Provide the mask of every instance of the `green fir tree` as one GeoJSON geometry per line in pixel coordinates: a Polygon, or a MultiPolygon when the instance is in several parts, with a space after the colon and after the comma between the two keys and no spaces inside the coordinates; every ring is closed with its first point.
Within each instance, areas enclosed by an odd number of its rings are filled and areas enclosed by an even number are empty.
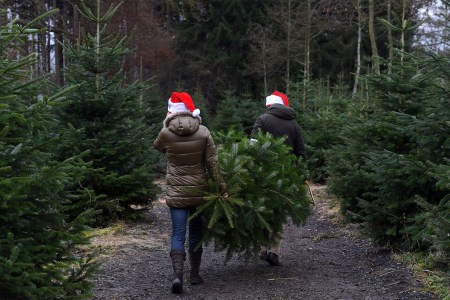
{"type": "Polygon", "coordinates": [[[213,120],[211,128],[214,130],[226,131],[230,130],[239,131],[243,131],[248,134],[250,134],[254,124],[254,122],[259,115],[263,113],[264,109],[264,104],[258,105],[259,103],[251,100],[249,96],[240,98],[237,97],[228,92],[225,100],[220,103],[218,107],[217,114],[213,120]]]}
{"type": "Polygon", "coordinates": [[[49,96],[41,94],[42,86],[47,86],[44,78],[32,79],[29,71],[35,62],[35,54],[23,56],[21,47],[31,34],[35,34],[38,30],[30,29],[55,11],[51,11],[26,25],[20,25],[14,21],[0,27],[0,202],[0,299],[76,299],[87,298],[90,285],[89,278],[95,267],[92,258],[84,258],[73,254],[74,247],[87,244],[88,240],[84,234],[87,222],[94,215],[88,210],[70,219],[67,213],[77,195],[67,192],[69,186],[78,180],[78,158],[70,156],[65,161],[58,161],[57,150],[61,138],[54,110],[61,98],[62,93],[49,96]]]}
{"type": "Polygon", "coordinates": [[[66,84],[79,84],[79,88],[71,92],[60,112],[61,121],[70,124],[73,128],[82,130],[70,139],[66,139],[61,152],[64,157],[88,151],[84,161],[91,163],[91,168],[73,189],[88,189],[92,192],[78,202],[78,212],[87,208],[93,208],[102,212],[98,219],[99,226],[116,218],[138,218],[156,195],[155,174],[151,169],[152,164],[159,159],[151,147],[156,128],[145,116],[149,115],[146,95],[148,84],[144,82],[125,83],[126,75],[121,67],[126,61],[127,56],[131,51],[124,46],[125,38],[106,35],[108,22],[120,6],[111,6],[104,14],[100,13],[100,0],[90,8],[83,3],[81,13],[97,27],[94,34],[85,33],[81,44],[66,45],[66,52],[72,63],[66,70],[66,84]]]}
{"type": "Polygon", "coordinates": [[[343,140],[344,144],[331,148],[328,167],[331,175],[329,179],[331,190],[341,198],[342,208],[348,215],[361,222],[365,231],[377,242],[402,247],[427,248],[426,243],[420,243],[414,238],[421,229],[415,218],[421,211],[416,199],[421,198],[431,205],[438,205],[448,191],[437,186],[437,180],[433,175],[433,165],[446,164],[449,154],[449,145],[448,104],[446,93],[449,80],[446,71],[438,72],[441,67],[435,62],[433,57],[419,57],[403,52],[398,52],[392,63],[392,73],[365,77],[370,87],[373,102],[366,115],[354,119],[349,127],[344,130],[343,140]]]}
{"type": "Polygon", "coordinates": [[[226,261],[236,254],[248,258],[256,258],[262,246],[266,245],[270,234],[276,236],[282,234],[283,226],[290,220],[294,224],[298,225],[303,224],[310,213],[310,200],[307,195],[307,187],[305,183],[307,176],[306,167],[302,160],[291,154],[289,147],[285,145],[283,138],[275,138],[269,134],[259,134],[256,142],[252,142],[241,133],[232,130],[225,133],[220,133],[216,136],[221,172],[227,184],[228,197],[224,199],[217,184],[211,181],[211,192],[206,196],[207,202],[197,209],[197,213],[202,213],[205,219],[205,226],[204,243],[214,243],[215,251],[226,251],[226,261]]]}
{"type": "Polygon", "coordinates": [[[426,176],[420,175],[417,182],[421,190],[415,198],[415,202],[419,205],[420,211],[412,217],[411,224],[406,232],[413,240],[424,248],[429,249],[430,259],[440,268],[449,272],[450,268],[450,148],[450,109],[449,111],[450,101],[447,95],[450,93],[450,75],[448,71],[450,64],[450,59],[445,56],[430,54],[424,59],[425,72],[432,75],[431,80],[434,84],[432,89],[428,89],[421,95],[427,100],[424,114],[419,117],[409,117],[410,122],[407,128],[416,147],[411,156],[415,158],[414,165],[420,165],[426,176]]]}

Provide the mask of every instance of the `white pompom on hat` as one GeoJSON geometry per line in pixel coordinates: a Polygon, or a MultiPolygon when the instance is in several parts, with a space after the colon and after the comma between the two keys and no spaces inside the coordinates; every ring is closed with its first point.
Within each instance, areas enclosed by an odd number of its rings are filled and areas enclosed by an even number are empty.
{"type": "Polygon", "coordinates": [[[268,107],[272,105],[273,104],[281,104],[285,106],[289,106],[289,101],[287,96],[281,92],[275,91],[270,95],[266,97],[266,107],[268,107]]]}
{"type": "Polygon", "coordinates": [[[198,117],[200,114],[200,110],[195,108],[195,106],[191,97],[188,93],[184,92],[173,92],[171,96],[168,101],[168,110],[170,113],[186,111],[184,112],[191,112],[193,117],[198,117]]]}

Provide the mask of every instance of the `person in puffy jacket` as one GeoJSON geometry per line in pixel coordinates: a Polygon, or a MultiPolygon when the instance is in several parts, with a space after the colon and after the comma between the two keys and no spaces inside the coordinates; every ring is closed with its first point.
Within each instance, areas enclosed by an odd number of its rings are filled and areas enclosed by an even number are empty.
{"type": "MultiPolygon", "coordinates": [[[[289,102],[288,97],[284,94],[277,91],[266,97],[266,111],[255,120],[251,135],[256,136],[258,132],[269,133],[276,137],[286,137],[284,143],[292,148],[292,153],[298,157],[306,158],[306,152],[301,128],[296,119],[296,113],[293,109],[289,107],[289,102]]],[[[271,242],[267,246],[261,253],[260,258],[267,261],[272,266],[277,266],[281,265],[279,261],[281,239],[271,238],[271,242]]]]}
{"type": "MultiPolygon", "coordinates": [[[[185,256],[185,243],[188,217],[195,212],[196,207],[204,203],[204,192],[208,189],[207,181],[210,176],[214,176],[219,182],[222,190],[225,194],[225,185],[221,176],[216,148],[210,132],[207,127],[201,125],[200,110],[195,108],[191,95],[185,92],[173,92],[168,102],[168,112],[160,132],[153,145],[155,149],[167,154],[167,171],[166,175],[167,189],[166,202],[170,209],[172,225],[171,247],[170,254],[172,261],[174,273],[171,289],[173,293],[183,293],[183,272],[185,256]]],[[[203,249],[201,243],[203,224],[202,217],[198,216],[189,222],[189,238],[188,247],[190,266],[190,283],[194,285],[204,283],[199,273],[203,249]]]]}

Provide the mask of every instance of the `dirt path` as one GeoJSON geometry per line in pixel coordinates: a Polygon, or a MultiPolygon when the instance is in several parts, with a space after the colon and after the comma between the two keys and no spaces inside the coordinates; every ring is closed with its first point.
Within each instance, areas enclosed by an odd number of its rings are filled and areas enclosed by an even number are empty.
{"type": "MultiPolygon", "coordinates": [[[[359,300],[392,299],[435,299],[432,295],[422,290],[419,282],[413,278],[412,273],[401,264],[393,260],[389,253],[371,245],[368,240],[360,237],[353,226],[342,227],[331,221],[333,203],[329,199],[324,186],[314,186],[314,193],[317,199],[313,214],[304,227],[286,225],[282,246],[281,267],[269,267],[266,262],[258,261],[248,263],[234,258],[224,266],[224,253],[214,253],[211,246],[204,249],[204,258],[202,266],[205,285],[191,286],[185,282],[183,295],[174,295],[170,293],[171,262],[168,255],[169,247],[170,227],[169,210],[162,200],[157,202],[149,214],[154,223],[143,223],[125,226],[124,230],[112,235],[96,238],[95,244],[102,246],[107,252],[102,257],[103,263],[99,274],[95,280],[94,299],[260,299],[355,299],[359,300]]],[[[190,266],[186,260],[186,270],[190,266]]]]}

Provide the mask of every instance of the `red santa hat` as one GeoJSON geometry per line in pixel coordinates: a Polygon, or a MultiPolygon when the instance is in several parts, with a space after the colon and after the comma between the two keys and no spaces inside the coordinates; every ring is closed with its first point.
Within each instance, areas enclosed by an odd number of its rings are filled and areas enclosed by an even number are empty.
{"type": "Polygon", "coordinates": [[[287,96],[281,92],[275,91],[270,95],[266,97],[266,106],[268,107],[272,105],[273,104],[281,104],[285,106],[289,106],[289,101],[287,96]]]}
{"type": "Polygon", "coordinates": [[[193,101],[191,97],[188,93],[184,92],[173,92],[171,96],[168,101],[168,111],[171,113],[176,112],[180,112],[184,111],[187,112],[191,112],[193,117],[198,117],[200,114],[200,110],[195,108],[193,101]]]}

